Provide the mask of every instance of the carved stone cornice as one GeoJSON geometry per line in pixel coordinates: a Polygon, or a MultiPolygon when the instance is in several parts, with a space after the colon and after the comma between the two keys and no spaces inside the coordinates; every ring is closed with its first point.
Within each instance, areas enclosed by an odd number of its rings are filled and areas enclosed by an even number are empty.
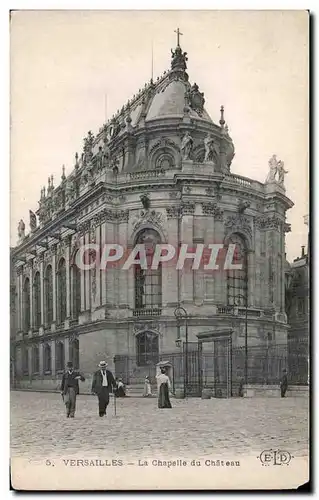
{"type": "Polygon", "coordinates": [[[284,223],[284,232],[287,233],[291,232],[291,224],[287,223],[284,223]]]}
{"type": "Polygon", "coordinates": [[[245,231],[251,238],[252,234],[251,219],[248,217],[241,214],[235,214],[237,215],[228,216],[225,221],[225,228],[234,232],[242,230],[245,231]]]}
{"type": "Polygon", "coordinates": [[[24,270],[23,266],[20,266],[16,268],[16,275],[18,276],[22,275],[24,270]]]}
{"type": "Polygon", "coordinates": [[[217,220],[221,220],[223,216],[223,211],[216,203],[208,202],[206,203],[202,203],[202,209],[203,215],[208,216],[214,216],[217,220]]]}
{"type": "Polygon", "coordinates": [[[82,236],[89,231],[90,227],[90,219],[79,224],[77,228],[77,231],[80,237],[82,236]]]}
{"type": "Polygon", "coordinates": [[[282,220],[277,216],[276,215],[272,215],[270,216],[263,216],[256,218],[256,219],[255,223],[257,228],[261,230],[279,230],[282,228],[283,224],[282,220]]]}
{"type": "Polygon", "coordinates": [[[178,218],[181,216],[181,207],[179,206],[174,206],[166,208],[167,219],[178,218]]]}
{"type": "Polygon", "coordinates": [[[195,211],[195,203],[189,202],[183,202],[181,206],[181,216],[188,215],[193,215],[195,211]]]}
{"type": "Polygon", "coordinates": [[[157,212],[154,210],[142,210],[140,213],[139,217],[134,220],[133,221],[133,229],[134,231],[138,230],[138,228],[145,224],[150,224],[156,227],[161,228],[162,228],[164,221],[164,216],[161,212],[157,212]]]}
{"type": "Polygon", "coordinates": [[[146,330],[151,330],[155,331],[160,334],[160,326],[159,322],[153,321],[139,321],[138,323],[134,323],[133,328],[133,332],[135,336],[138,332],[142,332],[146,330]]]}

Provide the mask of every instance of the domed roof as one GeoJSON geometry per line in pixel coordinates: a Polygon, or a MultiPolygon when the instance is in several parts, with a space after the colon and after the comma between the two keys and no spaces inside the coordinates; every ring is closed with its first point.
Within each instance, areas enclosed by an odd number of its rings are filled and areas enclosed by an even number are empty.
{"type": "Polygon", "coordinates": [[[176,116],[181,117],[187,113],[190,117],[203,119],[212,122],[211,118],[201,105],[200,100],[198,109],[189,102],[188,102],[187,95],[192,96],[192,90],[195,87],[198,97],[200,97],[203,102],[203,96],[199,93],[197,85],[192,87],[190,85],[187,81],[180,79],[171,79],[171,71],[167,76],[164,82],[161,82],[160,86],[158,87],[147,112],[146,121],[160,118],[176,116]]]}

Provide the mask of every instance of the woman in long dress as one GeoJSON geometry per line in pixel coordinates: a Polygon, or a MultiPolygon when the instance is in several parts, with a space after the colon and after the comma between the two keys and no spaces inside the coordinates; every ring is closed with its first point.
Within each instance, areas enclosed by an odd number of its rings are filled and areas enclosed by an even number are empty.
{"type": "Polygon", "coordinates": [[[158,407],[161,408],[172,408],[169,397],[170,381],[168,375],[167,377],[166,369],[163,367],[160,374],[156,376],[157,380],[158,394],[158,407]]]}
{"type": "Polygon", "coordinates": [[[143,397],[148,397],[152,396],[150,380],[148,376],[146,376],[145,381],[144,388],[143,397]]]}
{"type": "Polygon", "coordinates": [[[121,378],[117,379],[116,378],[117,387],[116,385],[115,396],[118,397],[125,397],[126,395],[125,391],[125,387],[121,378]]]}

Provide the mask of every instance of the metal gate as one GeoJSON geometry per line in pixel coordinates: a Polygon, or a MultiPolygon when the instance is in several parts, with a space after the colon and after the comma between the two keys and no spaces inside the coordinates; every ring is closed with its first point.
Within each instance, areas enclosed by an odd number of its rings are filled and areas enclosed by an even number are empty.
{"type": "Polygon", "coordinates": [[[211,389],[213,397],[220,398],[227,398],[232,396],[232,344],[231,337],[216,337],[218,338],[213,338],[206,342],[203,342],[202,356],[202,386],[206,388],[211,389]]]}
{"type": "Polygon", "coordinates": [[[184,374],[185,372],[184,381],[185,395],[188,396],[200,397],[202,392],[202,344],[198,342],[183,342],[183,360],[185,369],[184,374]]]}

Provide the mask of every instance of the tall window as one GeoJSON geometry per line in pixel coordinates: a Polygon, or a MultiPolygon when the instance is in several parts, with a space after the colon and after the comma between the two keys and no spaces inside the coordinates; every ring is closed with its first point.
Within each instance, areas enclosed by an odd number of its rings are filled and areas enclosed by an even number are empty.
{"type": "Polygon", "coordinates": [[[147,229],[140,232],[136,240],[136,244],[144,244],[146,249],[147,269],[143,269],[138,265],[135,266],[135,309],[154,308],[160,308],[162,304],[162,273],[161,264],[159,264],[158,269],[152,270],[151,267],[156,244],[160,243],[160,237],[158,233],[151,229],[147,229]]]}
{"type": "Polygon", "coordinates": [[[53,320],[53,288],[52,269],[51,265],[48,265],[45,272],[44,285],[45,307],[45,321],[47,326],[50,326],[53,320]]]}
{"type": "Polygon", "coordinates": [[[56,343],[56,370],[63,370],[65,365],[64,345],[64,343],[60,341],[56,343]]]}
{"type": "Polygon", "coordinates": [[[61,324],[65,321],[66,317],[66,269],[65,260],[62,258],[59,262],[58,266],[57,277],[57,316],[59,324],[61,324]]]}
{"type": "Polygon", "coordinates": [[[33,346],[32,351],[32,372],[35,373],[39,373],[39,347],[37,346],[33,346]]]}
{"type": "Polygon", "coordinates": [[[26,278],[24,282],[23,293],[23,328],[24,332],[28,332],[30,329],[30,282],[29,278],[26,278]]]}
{"type": "Polygon", "coordinates": [[[49,344],[45,344],[44,347],[43,354],[44,352],[44,362],[43,364],[45,373],[51,372],[51,364],[52,360],[51,353],[51,348],[49,344]]]}
{"type": "Polygon", "coordinates": [[[158,362],[159,354],[159,350],[158,335],[152,332],[143,332],[136,336],[137,347],[136,352],[137,350],[137,364],[140,366],[144,366],[150,364],[155,364],[158,362]]]}
{"type": "Polygon", "coordinates": [[[39,329],[41,325],[41,290],[40,277],[40,273],[36,272],[34,279],[33,288],[33,293],[34,315],[34,325],[36,329],[39,329]]]}
{"type": "Polygon", "coordinates": [[[81,311],[81,272],[77,265],[73,264],[71,268],[72,284],[72,315],[73,319],[77,319],[81,311]]]}
{"type": "Polygon", "coordinates": [[[227,285],[228,305],[233,306],[246,306],[248,295],[248,285],[247,262],[247,246],[242,238],[239,235],[235,234],[230,237],[228,244],[235,244],[235,252],[232,264],[242,264],[242,269],[231,270],[227,270],[227,285]]]}
{"type": "Polygon", "coordinates": [[[79,369],[79,341],[78,339],[74,339],[70,341],[69,347],[69,351],[70,359],[73,363],[73,365],[75,369],[79,369]]]}

